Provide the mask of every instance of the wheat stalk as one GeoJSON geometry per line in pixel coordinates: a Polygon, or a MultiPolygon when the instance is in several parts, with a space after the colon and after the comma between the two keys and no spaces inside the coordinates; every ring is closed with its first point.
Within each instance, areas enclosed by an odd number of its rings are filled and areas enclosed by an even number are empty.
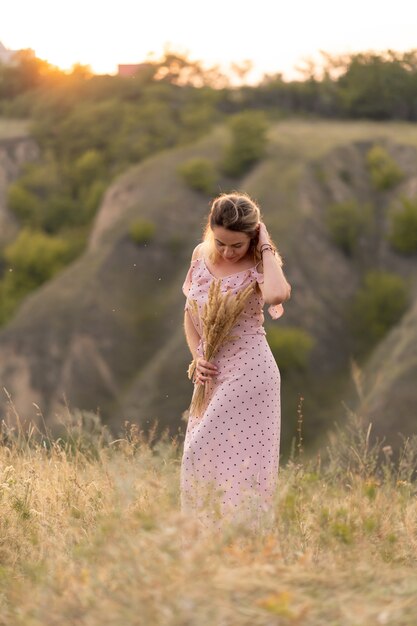
{"type": "MultiPolygon", "coordinates": [[[[230,289],[224,295],[221,291],[221,279],[213,279],[209,288],[207,301],[204,306],[201,317],[203,342],[204,347],[203,356],[209,362],[224,344],[239,338],[238,334],[233,336],[229,333],[236,323],[245,306],[247,300],[254,290],[255,281],[234,295],[230,289]]],[[[199,416],[207,400],[206,391],[206,385],[196,384],[189,410],[190,414],[199,416]]],[[[196,362],[194,358],[188,369],[188,378],[192,378],[196,368],[196,362]]],[[[198,306],[196,301],[192,301],[191,305],[198,313],[198,306]]]]}

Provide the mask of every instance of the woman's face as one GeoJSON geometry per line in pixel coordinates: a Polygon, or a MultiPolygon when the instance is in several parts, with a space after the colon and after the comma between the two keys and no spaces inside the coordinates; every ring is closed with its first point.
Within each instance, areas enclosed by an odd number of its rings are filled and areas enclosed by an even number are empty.
{"type": "Polygon", "coordinates": [[[238,231],[233,231],[220,226],[216,226],[212,228],[216,250],[224,260],[233,263],[237,262],[245,256],[250,246],[250,236],[246,233],[238,231]]]}

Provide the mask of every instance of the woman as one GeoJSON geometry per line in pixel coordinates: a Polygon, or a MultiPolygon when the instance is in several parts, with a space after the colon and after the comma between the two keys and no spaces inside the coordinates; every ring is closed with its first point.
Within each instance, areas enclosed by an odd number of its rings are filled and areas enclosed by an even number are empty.
{"type": "Polygon", "coordinates": [[[186,515],[195,514],[204,527],[221,528],[221,519],[249,523],[252,528],[258,528],[261,520],[273,519],[273,497],[277,480],[280,437],[280,373],[265,336],[263,303],[269,304],[269,313],[275,320],[283,314],[282,302],[290,297],[291,288],[282,271],[282,261],[261,218],[260,209],[247,194],[234,193],[220,195],[213,201],[202,241],[194,250],[190,266],[182,289],[187,298],[184,323],[186,339],[196,364],[194,385],[204,384],[209,398],[203,415],[189,415],[181,465],[181,509],[186,515]],[[252,283],[255,288],[231,333],[236,338],[221,347],[212,363],[204,359],[201,314],[213,278],[221,278],[222,292],[231,289],[235,294],[252,283]],[[197,302],[197,309],[189,304],[193,299],[197,302]]]}

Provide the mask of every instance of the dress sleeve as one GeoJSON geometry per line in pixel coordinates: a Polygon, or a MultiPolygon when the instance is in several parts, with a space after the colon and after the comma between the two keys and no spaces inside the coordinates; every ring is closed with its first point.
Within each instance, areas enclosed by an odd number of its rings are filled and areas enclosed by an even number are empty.
{"type": "MultiPolygon", "coordinates": [[[[284,313],[284,308],[282,304],[278,304],[276,305],[270,305],[268,308],[268,313],[274,320],[280,318],[284,313]]],[[[256,265],[253,271],[254,276],[258,284],[264,283],[264,277],[263,273],[259,272],[256,265]]]]}
{"type": "MultiPolygon", "coordinates": [[[[196,261],[192,261],[189,268],[182,286],[182,290],[184,294],[187,298],[191,287],[192,282],[193,270],[195,262],[196,261]]],[[[184,308],[185,311],[187,308],[187,303],[186,301],[184,308]]]]}

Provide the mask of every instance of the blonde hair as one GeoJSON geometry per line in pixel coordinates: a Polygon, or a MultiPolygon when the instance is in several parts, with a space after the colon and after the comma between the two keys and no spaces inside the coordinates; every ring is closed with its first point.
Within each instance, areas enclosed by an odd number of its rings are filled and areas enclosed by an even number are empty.
{"type": "Polygon", "coordinates": [[[221,226],[229,230],[246,233],[251,239],[248,252],[252,253],[254,261],[256,264],[261,260],[261,256],[257,249],[257,228],[261,220],[261,213],[260,208],[254,200],[246,193],[233,192],[228,194],[224,192],[213,200],[204,231],[203,238],[203,243],[209,258],[214,264],[219,259],[220,255],[216,248],[212,229],[217,226],[221,226]]]}

